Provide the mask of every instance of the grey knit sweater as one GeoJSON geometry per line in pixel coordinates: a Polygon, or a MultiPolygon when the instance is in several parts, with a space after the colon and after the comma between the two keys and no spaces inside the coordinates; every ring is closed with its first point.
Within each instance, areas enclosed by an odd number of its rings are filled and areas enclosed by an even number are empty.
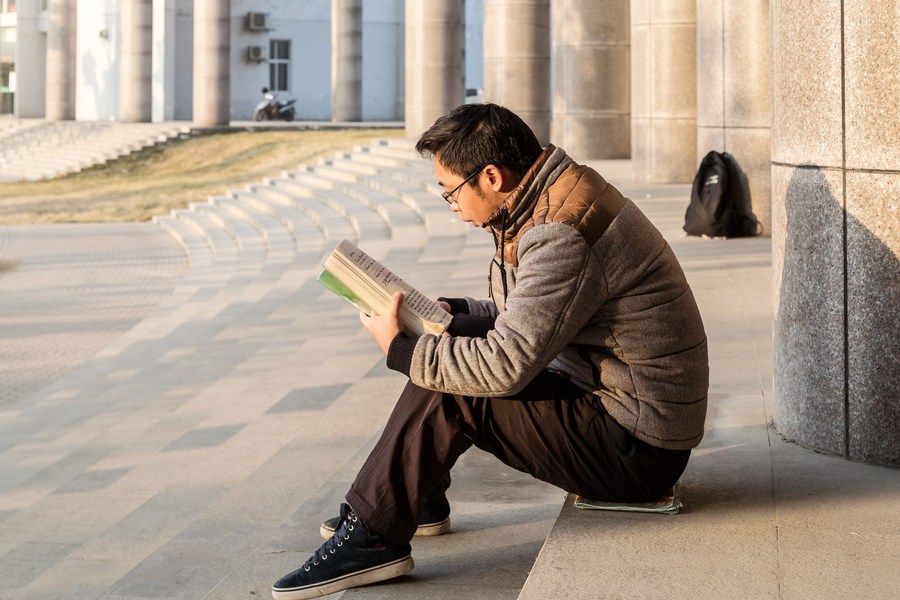
{"type": "Polygon", "coordinates": [[[576,164],[562,150],[549,146],[488,223],[498,243],[498,258],[492,265],[493,301],[465,299],[469,314],[495,317],[494,327],[484,339],[427,335],[415,340],[398,336],[390,348],[388,365],[409,375],[413,383],[425,388],[463,395],[500,398],[516,394],[543,369],[556,370],[599,397],[609,414],[639,439],[661,448],[684,449],[695,447],[702,439],[707,402],[708,366],[706,338],[699,311],[682,270],[666,241],[639,209],[592,169],[576,164]],[[501,252],[506,273],[506,296],[498,266],[501,252]]]}

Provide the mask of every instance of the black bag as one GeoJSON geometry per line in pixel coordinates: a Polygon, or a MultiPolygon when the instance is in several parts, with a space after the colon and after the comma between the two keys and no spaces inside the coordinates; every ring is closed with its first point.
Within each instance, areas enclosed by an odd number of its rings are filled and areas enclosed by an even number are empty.
{"type": "Polygon", "coordinates": [[[693,181],[690,203],[686,211],[684,229],[690,235],[704,235],[712,237],[742,237],[759,235],[761,231],[760,224],[751,209],[751,199],[746,176],[730,154],[710,151],[703,159],[693,181]]]}

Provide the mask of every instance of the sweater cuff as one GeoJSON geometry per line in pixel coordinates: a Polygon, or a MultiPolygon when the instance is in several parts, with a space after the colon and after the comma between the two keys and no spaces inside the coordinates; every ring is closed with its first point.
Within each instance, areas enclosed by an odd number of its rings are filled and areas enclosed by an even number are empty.
{"type": "Polygon", "coordinates": [[[457,314],[461,313],[465,314],[469,314],[469,306],[467,300],[464,298],[451,298],[439,297],[438,300],[446,302],[450,305],[451,310],[450,311],[451,314],[457,314]]]}
{"type": "Polygon", "coordinates": [[[413,355],[418,340],[409,337],[402,333],[394,337],[389,347],[386,359],[386,366],[390,369],[401,373],[409,377],[413,355]]]}

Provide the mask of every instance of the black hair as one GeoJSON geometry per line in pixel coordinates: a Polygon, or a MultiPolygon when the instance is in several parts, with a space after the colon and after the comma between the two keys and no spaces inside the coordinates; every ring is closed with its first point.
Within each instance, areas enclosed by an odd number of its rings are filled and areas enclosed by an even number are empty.
{"type": "MultiPolygon", "coordinates": [[[[441,165],[452,173],[461,176],[466,176],[490,164],[507,168],[521,179],[543,151],[534,133],[520,117],[507,108],[490,103],[462,105],[437,120],[420,138],[415,148],[424,158],[437,157],[441,165]]],[[[477,178],[473,178],[471,185],[477,185],[477,178]]]]}

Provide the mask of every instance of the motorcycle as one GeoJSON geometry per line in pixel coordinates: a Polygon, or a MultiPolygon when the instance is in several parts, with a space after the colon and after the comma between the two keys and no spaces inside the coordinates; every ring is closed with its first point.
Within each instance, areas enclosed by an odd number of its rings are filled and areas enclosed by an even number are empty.
{"type": "Polygon", "coordinates": [[[258,103],[254,111],[253,117],[255,121],[272,120],[276,120],[293,121],[295,117],[295,107],[293,106],[296,100],[289,100],[285,102],[280,101],[275,94],[264,87],[262,91],[264,99],[258,103]]]}

